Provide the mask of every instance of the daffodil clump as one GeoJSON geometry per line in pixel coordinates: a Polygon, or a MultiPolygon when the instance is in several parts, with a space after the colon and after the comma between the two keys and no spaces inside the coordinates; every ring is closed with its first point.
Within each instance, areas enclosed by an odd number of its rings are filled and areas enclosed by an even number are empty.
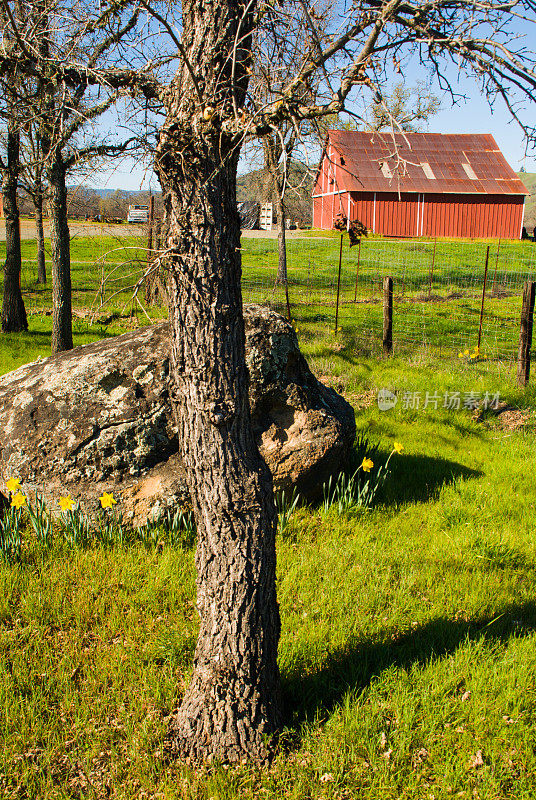
{"type": "Polygon", "coordinates": [[[0,557],[10,564],[22,560],[24,548],[28,549],[34,542],[43,554],[56,544],[61,547],[82,548],[98,545],[107,547],[120,546],[138,541],[148,547],[161,546],[166,543],[172,546],[185,545],[190,546],[195,538],[195,526],[192,512],[180,508],[173,512],[161,513],[145,525],[135,529],[124,524],[121,513],[115,513],[118,502],[112,492],[104,491],[99,498],[99,509],[95,519],[83,513],[78,502],[69,494],[58,497],[53,503],[60,514],[53,517],[38,493],[32,503],[24,492],[20,478],[11,476],[5,483],[9,498],[9,508],[0,519],[0,557]]]}
{"type": "Polygon", "coordinates": [[[458,357],[461,359],[466,359],[470,363],[475,363],[478,361],[482,361],[487,360],[487,356],[484,354],[482,354],[480,349],[476,344],[472,351],[466,349],[458,353],[458,357]]]}
{"type": "MultiPolygon", "coordinates": [[[[34,534],[35,540],[45,550],[52,546],[54,537],[53,532],[59,533],[59,539],[70,547],[84,547],[94,542],[113,544],[116,539],[123,540],[121,520],[114,513],[111,520],[99,520],[100,524],[94,527],[88,517],[82,513],[79,504],[69,495],[61,496],[56,500],[60,513],[59,520],[53,521],[42,497],[36,494],[35,503],[30,503],[28,497],[23,491],[20,478],[13,476],[6,481],[6,487],[9,497],[9,512],[5,514],[0,527],[0,550],[5,560],[12,562],[20,559],[22,551],[22,529],[29,528],[34,534]]],[[[112,493],[104,492],[99,499],[102,514],[106,514],[117,502],[112,493]]]]}
{"type": "MultiPolygon", "coordinates": [[[[353,473],[341,472],[335,481],[331,476],[323,488],[323,498],[322,510],[326,514],[331,508],[335,507],[339,514],[356,509],[371,507],[379,491],[383,486],[390,473],[389,468],[389,462],[395,453],[399,455],[403,452],[404,446],[396,440],[385,464],[381,464],[374,470],[374,461],[371,457],[378,449],[376,445],[370,453],[364,455],[360,464],[353,473]]],[[[358,450],[369,449],[367,438],[360,438],[357,443],[358,450]]]]}

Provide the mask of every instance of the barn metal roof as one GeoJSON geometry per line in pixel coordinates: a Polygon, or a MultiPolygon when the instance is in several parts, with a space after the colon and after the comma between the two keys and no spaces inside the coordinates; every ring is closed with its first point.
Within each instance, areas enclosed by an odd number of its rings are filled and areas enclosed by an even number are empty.
{"type": "Polygon", "coordinates": [[[408,192],[474,194],[529,195],[528,190],[506,161],[491,134],[396,133],[329,130],[325,153],[330,156],[330,143],[335,152],[333,160],[336,164],[336,182],[338,191],[408,192]]]}

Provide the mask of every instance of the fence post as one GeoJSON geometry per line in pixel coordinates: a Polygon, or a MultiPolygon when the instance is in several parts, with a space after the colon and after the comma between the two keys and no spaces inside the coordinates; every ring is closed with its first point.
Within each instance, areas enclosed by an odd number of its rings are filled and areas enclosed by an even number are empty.
{"type": "Polygon", "coordinates": [[[479,351],[481,343],[482,329],[484,313],[484,307],[487,278],[488,267],[490,246],[488,245],[487,247],[485,265],[484,277],[482,295],[481,307],[479,325],[479,330],[477,348],[479,351]]]}
{"type": "Polygon", "coordinates": [[[338,329],[338,324],[339,304],[340,294],[341,272],[342,261],[343,239],[343,234],[341,234],[340,243],[339,261],[338,268],[337,294],[336,303],[335,329],[335,335],[337,335],[338,329]]]}
{"type": "Polygon", "coordinates": [[[524,287],[521,318],[517,371],[517,382],[519,386],[523,387],[527,385],[529,381],[530,369],[530,354],[532,342],[533,322],[533,318],[536,290],[536,282],[526,282],[524,287]]]}
{"type": "Polygon", "coordinates": [[[391,354],[393,347],[392,331],[393,311],[393,281],[392,277],[384,277],[383,282],[383,351],[385,355],[391,354]]]}
{"type": "Polygon", "coordinates": [[[358,248],[357,266],[356,271],[355,289],[354,296],[354,305],[357,301],[358,279],[359,275],[360,259],[361,243],[361,239],[359,239],[358,248]]]}

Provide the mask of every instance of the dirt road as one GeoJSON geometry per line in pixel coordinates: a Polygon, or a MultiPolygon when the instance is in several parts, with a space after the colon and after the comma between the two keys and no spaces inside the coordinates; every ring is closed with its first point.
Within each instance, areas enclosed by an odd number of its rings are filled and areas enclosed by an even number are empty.
{"type": "MultiPolygon", "coordinates": [[[[108,236],[124,237],[129,236],[143,236],[146,232],[146,226],[140,225],[95,223],[82,221],[70,221],[69,226],[71,237],[108,236]]],[[[35,224],[33,220],[23,219],[21,223],[21,239],[27,240],[36,239],[35,224]]],[[[277,231],[251,230],[243,230],[241,235],[245,238],[277,239],[277,231]]],[[[287,238],[307,238],[307,231],[286,231],[287,238]]],[[[50,221],[44,220],[44,233],[46,239],[50,237],[50,221]]],[[[2,219],[0,226],[0,241],[5,241],[5,226],[2,219]]]]}

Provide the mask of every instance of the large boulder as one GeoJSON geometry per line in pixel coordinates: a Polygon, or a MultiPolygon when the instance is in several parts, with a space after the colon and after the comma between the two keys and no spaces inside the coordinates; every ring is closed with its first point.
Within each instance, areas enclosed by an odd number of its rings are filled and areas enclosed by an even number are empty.
{"type": "MultiPolygon", "coordinates": [[[[150,515],[189,501],[168,392],[169,356],[169,329],[166,322],[71,350],[24,366],[0,378],[0,476],[4,481],[12,475],[22,480],[25,493],[41,492],[51,507],[57,509],[57,498],[70,493],[89,514],[95,512],[102,491],[113,491],[125,518],[142,525],[150,515]]],[[[258,306],[245,306],[246,352],[250,378],[250,400],[254,427],[260,450],[273,474],[276,491],[295,489],[306,498],[314,498],[329,475],[341,467],[353,442],[355,430],[354,410],[338,393],[322,385],[311,372],[300,351],[293,327],[280,315],[258,306]]]]}

